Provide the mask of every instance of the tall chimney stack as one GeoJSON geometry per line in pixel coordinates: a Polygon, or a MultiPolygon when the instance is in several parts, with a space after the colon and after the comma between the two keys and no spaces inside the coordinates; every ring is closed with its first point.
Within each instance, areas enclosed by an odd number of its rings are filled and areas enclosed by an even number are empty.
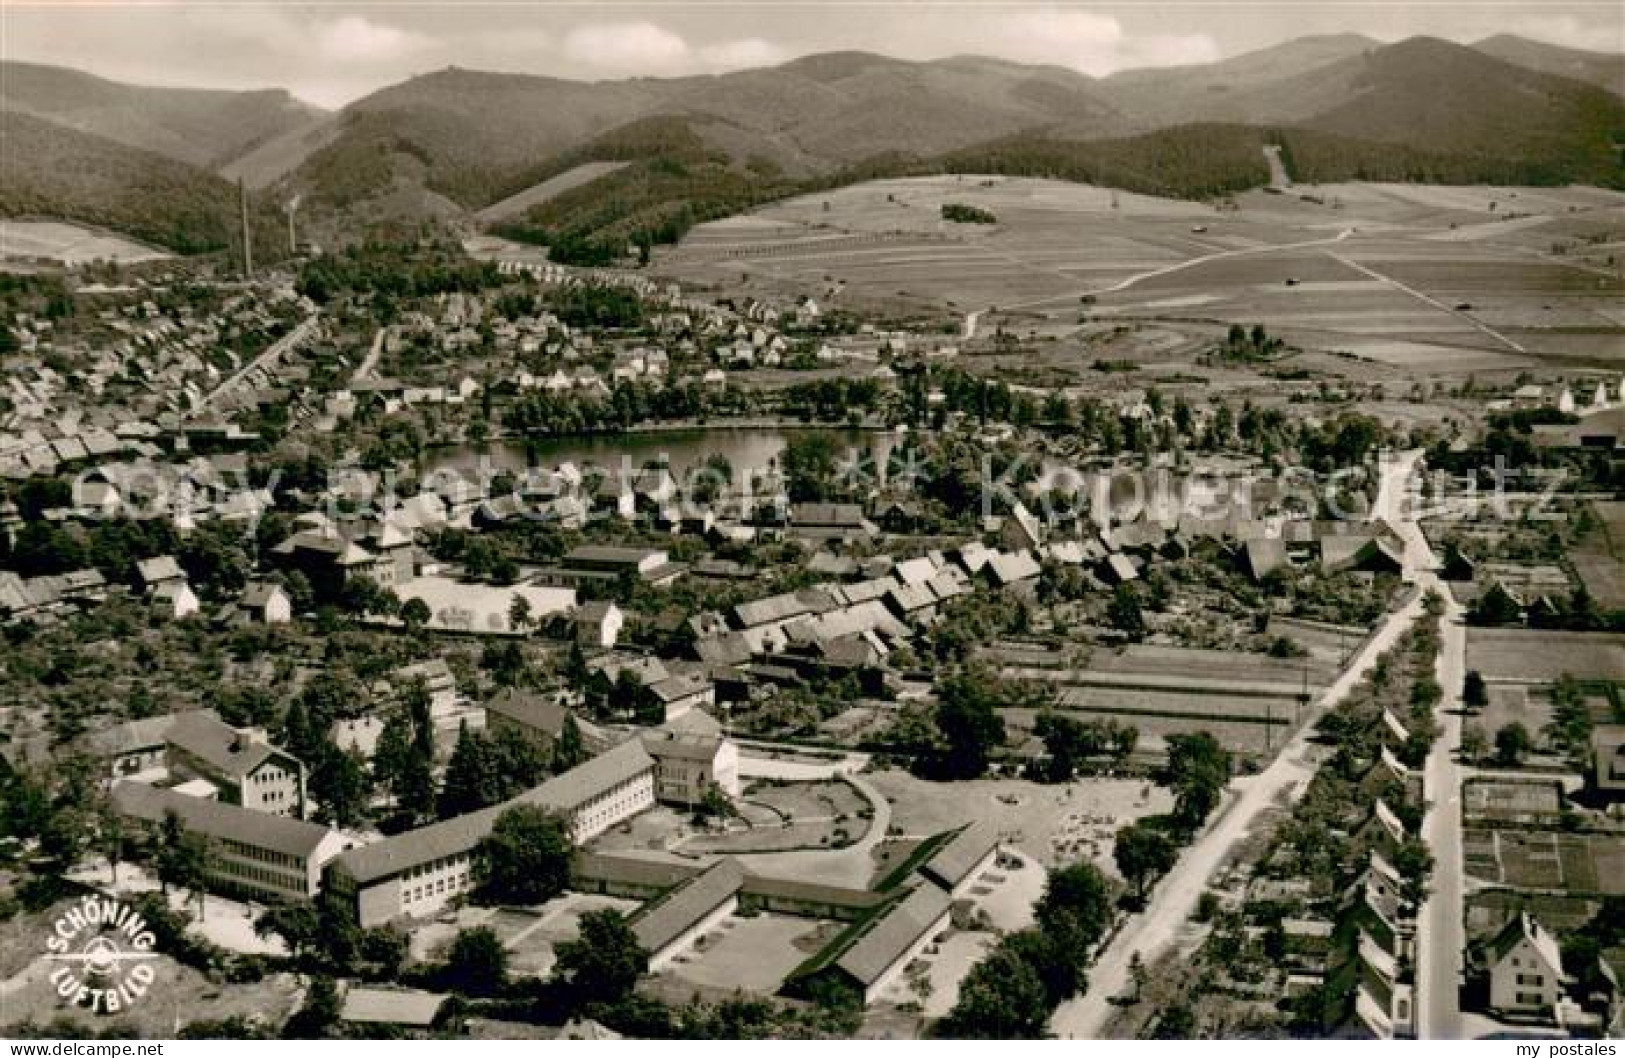
{"type": "Polygon", "coordinates": [[[244,181],[240,177],[239,185],[240,219],[241,226],[243,278],[251,278],[253,271],[253,265],[248,198],[244,181]]]}

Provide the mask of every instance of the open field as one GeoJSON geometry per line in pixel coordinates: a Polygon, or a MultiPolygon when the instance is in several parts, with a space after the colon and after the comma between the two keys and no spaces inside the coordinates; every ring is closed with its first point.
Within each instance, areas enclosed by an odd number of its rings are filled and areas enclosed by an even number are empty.
{"type": "Polygon", "coordinates": [[[538,619],[567,610],[575,601],[575,592],[570,589],[522,584],[506,587],[465,582],[438,575],[422,575],[398,584],[394,590],[402,601],[421,599],[428,605],[431,615],[428,628],[491,634],[513,634],[508,619],[511,605],[516,596],[525,598],[538,619]]]}
{"type": "Polygon", "coordinates": [[[1537,684],[1552,683],[1565,674],[1584,680],[1625,681],[1625,635],[1601,633],[1583,633],[1522,629],[1470,628],[1467,637],[1467,669],[1480,671],[1487,680],[1537,684]]]}
{"type": "Polygon", "coordinates": [[[96,260],[134,262],[163,259],[172,256],[165,251],[113,234],[55,221],[0,220],[0,258],[49,259],[72,265],[87,263],[96,260]]]}
{"type": "Polygon", "coordinates": [[[1066,337],[1082,333],[1082,314],[1109,321],[1257,322],[1307,350],[1339,351],[1425,375],[1513,372],[1543,359],[1616,363],[1625,353],[1625,330],[1616,308],[1625,289],[1617,273],[1551,250],[1554,242],[1605,239],[1625,231],[1625,195],[1592,188],[1525,189],[1352,184],[1296,187],[1286,196],[1247,192],[1230,209],[1044,180],[962,175],[875,181],[768,205],[750,214],[697,226],[678,247],[657,254],[656,271],[689,282],[784,296],[810,294],[829,306],[884,304],[951,317],[980,312],[982,334],[1001,324],[1017,332],[1066,337]],[[944,222],[939,207],[952,201],[994,213],[991,226],[944,222]]]}

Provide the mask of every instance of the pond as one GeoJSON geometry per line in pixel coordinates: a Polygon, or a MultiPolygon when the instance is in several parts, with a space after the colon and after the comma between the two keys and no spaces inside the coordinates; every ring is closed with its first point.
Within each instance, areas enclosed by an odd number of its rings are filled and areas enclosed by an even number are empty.
{"type": "Polygon", "coordinates": [[[425,474],[443,470],[475,472],[484,467],[494,471],[521,471],[533,466],[549,468],[565,463],[616,468],[626,459],[634,469],[664,459],[679,478],[714,454],[724,457],[736,471],[760,471],[776,466],[792,436],[816,432],[832,433],[843,452],[870,452],[881,464],[901,438],[888,432],[841,428],[820,431],[816,428],[717,427],[610,434],[575,435],[534,439],[528,442],[504,441],[481,446],[467,445],[434,450],[425,458],[425,474]]]}

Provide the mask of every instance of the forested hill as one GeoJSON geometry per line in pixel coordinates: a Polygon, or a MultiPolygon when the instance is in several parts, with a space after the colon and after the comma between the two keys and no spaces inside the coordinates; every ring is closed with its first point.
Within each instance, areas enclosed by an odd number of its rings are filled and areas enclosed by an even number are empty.
{"type": "MultiPolygon", "coordinates": [[[[39,216],[73,220],[114,230],[185,254],[227,249],[238,245],[239,211],[237,188],[211,173],[152,152],[143,151],[16,112],[0,111],[0,210],[0,216],[39,216]]],[[[264,261],[278,256],[286,240],[274,210],[258,203],[253,212],[257,241],[264,261]]]]}

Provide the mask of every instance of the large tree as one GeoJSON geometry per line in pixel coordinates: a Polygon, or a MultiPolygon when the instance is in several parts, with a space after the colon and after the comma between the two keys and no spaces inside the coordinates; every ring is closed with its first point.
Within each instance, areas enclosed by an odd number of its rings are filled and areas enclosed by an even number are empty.
{"type": "Polygon", "coordinates": [[[1063,941],[1075,951],[1081,960],[1104,934],[1112,918],[1112,889],[1106,877],[1092,863],[1081,862],[1050,871],[1044,892],[1035,908],[1035,917],[1042,931],[1059,942],[1063,941]]]}
{"type": "Polygon", "coordinates": [[[1133,885],[1136,894],[1143,899],[1148,882],[1171,869],[1176,861],[1178,853],[1176,844],[1165,831],[1142,820],[1120,829],[1117,833],[1114,845],[1114,860],[1123,877],[1133,885]]]}
{"type": "Polygon", "coordinates": [[[942,769],[946,777],[962,779],[979,777],[986,771],[993,752],[1005,743],[1005,724],[996,709],[990,686],[972,673],[954,675],[943,682],[940,691],[940,702],[934,714],[936,725],[946,745],[942,760],[942,769]]]}
{"type": "Polygon", "coordinates": [[[581,918],[579,938],[557,945],[556,971],[580,998],[598,1003],[613,1004],[627,997],[647,968],[649,954],[639,944],[624,915],[612,909],[584,913],[581,918]]]}
{"type": "Polygon", "coordinates": [[[448,988],[467,995],[488,996],[499,994],[507,982],[508,968],[508,953],[498,935],[488,927],[481,926],[460,931],[449,946],[443,971],[443,978],[448,988]]]}
{"type": "Polygon", "coordinates": [[[1178,734],[1167,737],[1168,753],[1167,776],[1176,796],[1174,818],[1188,833],[1199,828],[1217,804],[1230,778],[1232,757],[1207,731],[1192,734],[1178,734]]]}
{"type": "Polygon", "coordinates": [[[1012,1039],[1039,1039],[1044,1038],[1051,1008],[1045,986],[1034,967],[1015,950],[1002,944],[971,970],[961,987],[955,1006],[936,1027],[936,1035],[946,1038],[1003,1040],[1012,1039]]]}
{"type": "Polygon", "coordinates": [[[522,904],[541,903],[563,892],[568,885],[573,848],[567,825],[556,816],[535,805],[518,804],[504,810],[497,818],[491,831],[476,847],[476,867],[483,894],[497,902],[522,904]]]}

